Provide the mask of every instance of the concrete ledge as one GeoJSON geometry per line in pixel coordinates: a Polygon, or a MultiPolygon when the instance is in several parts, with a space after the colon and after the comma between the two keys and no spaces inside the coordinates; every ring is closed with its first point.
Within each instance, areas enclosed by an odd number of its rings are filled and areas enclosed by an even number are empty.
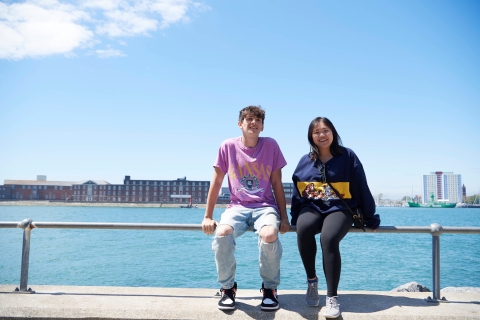
{"type": "MultiPolygon", "coordinates": [[[[218,299],[213,297],[217,289],[148,288],[122,287],[94,287],[50,286],[30,285],[37,292],[33,294],[14,293],[16,285],[0,285],[0,319],[177,319],[324,319],[322,315],[325,296],[325,292],[321,292],[321,306],[316,308],[307,307],[304,300],[305,290],[279,290],[280,309],[274,312],[264,312],[260,310],[261,296],[259,290],[243,290],[239,288],[237,299],[237,310],[225,313],[217,309],[218,299]]],[[[340,319],[480,319],[480,293],[466,293],[448,292],[445,296],[449,303],[428,303],[424,299],[432,293],[353,291],[338,292],[342,315],[340,319]]]]}

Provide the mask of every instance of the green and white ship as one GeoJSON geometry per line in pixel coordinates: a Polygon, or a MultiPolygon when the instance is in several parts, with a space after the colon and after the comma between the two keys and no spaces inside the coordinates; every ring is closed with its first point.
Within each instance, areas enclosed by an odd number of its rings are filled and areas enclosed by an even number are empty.
{"type": "Polygon", "coordinates": [[[434,201],[434,196],[433,193],[430,197],[430,201],[427,203],[423,204],[415,202],[408,202],[409,207],[431,208],[455,208],[456,206],[456,202],[454,203],[450,203],[446,201],[437,201],[439,202],[434,201]]]}

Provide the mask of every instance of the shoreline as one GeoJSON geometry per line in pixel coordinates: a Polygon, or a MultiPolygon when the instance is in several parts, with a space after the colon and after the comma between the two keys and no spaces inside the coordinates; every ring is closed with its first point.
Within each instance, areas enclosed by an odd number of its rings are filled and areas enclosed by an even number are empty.
{"type": "MultiPolygon", "coordinates": [[[[84,202],[45,200],[18,200],[16,201],[0,201],[0,206],[67,206],[90,207],[116,207],[157,208],[177,208],[181,209],[180,204],[162,203],[132,203],[122,202],[118,203],[106,202],[84,202]]],[[[206,204],[197,204],[198,208],[196,209],[205,209],[206,204]]],[[[228,204],[216,204],[215,208],[216,207],[226,207],[228,204]]]]}
{"type": "MultiPolygon", "coordinates": [[[[56,200],[0,200],[0,206],[67,206],[90,207],[121,207],[144,208],[173,208],[184,209],[179,207],[182,204],[172,203],[155,203],[151,202],[147,203],[143,203],[119,202],[114,203],[112,202],[80,202],[56,200]]],[[[205,209],[207,204],[194,204],[198,206],[197,208],[191,208],[194,209],[205,209]]],[[[215,208],[226,208],[229,204],[215,204],[215,208]]],[[[287,209],[289,209],[291,205],[286,205],[287,209]]]]}

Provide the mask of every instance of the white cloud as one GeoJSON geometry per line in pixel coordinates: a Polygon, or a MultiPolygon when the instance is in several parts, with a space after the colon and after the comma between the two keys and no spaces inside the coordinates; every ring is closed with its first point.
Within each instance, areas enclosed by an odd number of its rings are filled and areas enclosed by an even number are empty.
{"type": "MultiPolygon", "coordinates": [[[[0,59],[20,59],[34,57],[41,57],[56,54],[63,54],[67,56],[74,56],[74,50],[95,46],[103,35],[111,38],[145,36],[159,29],[166,28],[176,23],[187,23],[190,19],[187,14],[192,9],[198,12],[209,10],[208,6],[188,0],[90,0],[78,1],[77,6],[72,2],[66,3],[56,0],[27,0],[22,2],[0,3],[0,59]]],[[[100,57],[113,57],[124,56],[123,52],[113,49],[95,51],[100,57]]]]}
{"type": "Polygon", "coordinates": [[[148,18],[130,8],[126,10],[114,10],[105,12],[105,16],[108,20],[100,24],[97,28],[97,32],[100,34],[105,34],[111,37],[120,37],[140,35],[147,35],[148,32],[157,30],[158,26],[158,21],[154,19],[148,18]]]}
{"type": "Polygon", "coordinates": [[[0,58],[5,59],[21,59],[27,57],[33,57],[44,56],[52,54],[67,53],[78,47],[83,47],[91,45],[94,33],[77,22],[87,17],[85,13],[69,5],[61,4],[55,1],[47,2],[33,2],[15,3],[9,5],[4,3],[0,3],[0,58]]]}
{"type": "Polygon", "coordinates": [[[121,57],[126,56],[122,51],[113,49],[108,49],[104,50],[97,50],[95,51],[98,57],[101,58],[102,58],[121,57]]]}
{"type": "Polygon", "coordinates": [[[165,1],[152,1],[151,8],[153,11],[158,13],[163,17],[161,27],[164,28],[168,27],[170,24],[181,21],[188,22],[188,18],[186,15],[190,2],[186,0],[169,0],[165,1]]]}

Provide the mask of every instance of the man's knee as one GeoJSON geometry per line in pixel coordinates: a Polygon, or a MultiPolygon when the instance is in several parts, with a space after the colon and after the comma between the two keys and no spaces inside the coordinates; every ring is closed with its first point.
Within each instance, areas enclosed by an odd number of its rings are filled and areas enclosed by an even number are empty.
{"type": "Polygon", "coordinates": [[[216,235],[217,237],[221,237],[226,236],[233,233],[233,229],[231,226],[227,225],[218,225],[216,229],[216,235]]]}
{"type": "Polygon", "coordinates": [[[278,237],[278,229],[272,226],[265,226],[261,228],[260,233],[260,237],[261,237],[263,242],[267,243],[271,243],[276,241],[278,237]]]}

